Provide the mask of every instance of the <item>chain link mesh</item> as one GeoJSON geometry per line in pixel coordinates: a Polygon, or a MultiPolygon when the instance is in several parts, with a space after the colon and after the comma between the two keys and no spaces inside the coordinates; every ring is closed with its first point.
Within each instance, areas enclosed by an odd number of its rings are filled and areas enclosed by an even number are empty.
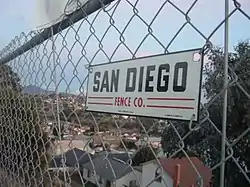
{"type": "Polygon", "coordinates": [[[229,17],[223,18],[224,4],[220,2],[199,0],[182,1],[174,0],[156,0],[151,2],[139,0],[120,0],[112,1],[90,0],[86,5],[79,4],[77,10],[71,14],[65,13],[65,20],[49,28],[22,34],[11,41],[0,53],[0,87],[0,124],[0,174],[1,186],[106,186],[131,186],[167,186],[171,187],[202,186],[219,186],[220,177],[224,177],[225,186],[248,186],[250,182],[249,167],[250,163],[249,150],[250,131],[249,122],[249,96],[250,86],[248,82],[250,43],[242,42],[234,49],[230,45],[229,63],[228,107],[226,150],[226,160],[221,160],[221,144],[222,108],[224,54],[223,49],[217,48],[221,39],[223,27],[227,19],[235,24],[230,30],[236,37],[229,37],[233,41],[247,39],[239,30],[248,28],[250,17],[249,1],[231,0],[229,17]],[[126,59],[133,59],[138,57],[183,50],[200,47],[206,50],[203,81],[205,93],[203,97],[200,123],[163,120],[149,118],[106,114],[85,111],[86,86],[88,77],[86,66],[126,59]],[[225,177],[220,175],[220,165],[226,162],[225,177]],[[208,15],[203,13],[204,9],[215,10],[208,15]],[[202,167],[202,162],[207,168],[202,167]]]}

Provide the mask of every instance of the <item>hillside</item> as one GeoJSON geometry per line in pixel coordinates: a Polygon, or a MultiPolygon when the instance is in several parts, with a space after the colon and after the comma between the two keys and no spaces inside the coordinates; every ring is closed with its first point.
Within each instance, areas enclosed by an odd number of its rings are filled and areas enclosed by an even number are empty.
{"type": "Polygon", "coordinates": [[[27,85],[29,86],[25,86],[23,89],[23,93],[27,94],[36,95],[47,95],[55,93],[53,92],[55,91],[51,91],[43,89],[37,86],[31,85],[27,85]]]}

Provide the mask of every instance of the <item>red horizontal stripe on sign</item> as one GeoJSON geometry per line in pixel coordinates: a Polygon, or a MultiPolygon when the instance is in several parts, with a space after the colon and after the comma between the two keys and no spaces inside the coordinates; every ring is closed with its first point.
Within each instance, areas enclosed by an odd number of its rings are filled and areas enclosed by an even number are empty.
{"type": "Polygon", "coordinates": [[[102,97],[104,96],[101,97],[100,95],[99,97],[95,96],[97,97],[93,96],[91,98],[91,96],[87,98],[92,99],[113,99],[113,97],[102,97]]]}
{"type": "Polygon", "coordinates": [[[188,109],[186,110],[194,109],[194,107],[179,106],[175,106],[161,105],[147,105],[148,108],[165,108],[180,109],[188,109]]]}
{"type": "Polygon", "coordinates": [[[109,106],[114,104],[112,103],[107,103],[93,102],[88,102],[88,104],[97,105],[109,105],[109,106]]]}
{"type": "Polygon", "coordinates": [[[193,101],[196,99],[190,98],[165,98],[156,97],[152,98],[146,98],[149,100],[162,100],[160,101],[164,100],[168,100],[171,101],[169,100],[179,101],[177,100],[182,101],[193,101]]]}

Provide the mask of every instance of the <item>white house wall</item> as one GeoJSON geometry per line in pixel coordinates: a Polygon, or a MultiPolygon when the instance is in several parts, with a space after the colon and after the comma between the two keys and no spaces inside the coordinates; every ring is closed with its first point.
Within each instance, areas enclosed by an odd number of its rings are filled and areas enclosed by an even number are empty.
{"type": "Polygon", "coordinates": [[[153,179],[154,181],[155,176],[155,172],[158,167],[154,162],[150,162],[144,165],[143,166],[143,170],[141,180],[142,187],[173,187],[173,181],[171,177],[166,173],[163,173],[162,177],[162,181],[161,183],[156,181],[152,182],[153,179]]]}
{"type": "Polygon", "coordinates": [[[138,185],[139,183],[137,182],[140,182],[141,176],[141,172],[140,172],[136,170],[133,171],[127,174],[121,178],[117,180],[116,181],[114,185],[116,187],[124,187],[124,185],[129,186],[129,182],[135,180],[138,185]]]}
{"type": "MultiPolygon", "coordinates": [[[[124,185],[125,185],[129,186],[129,182],[133,180],[137,181],[137,183],[140,182],[141,176],[141,172],[134,170],[134,172],[131,172],[127,174],[121,178],[115,181],[117,182],[112,184],[111,182],[111,187],[124,187],[124,185]]],[[[99,182],[100,180],[100,176],[96,175],[97,176],[90,175],[90,177],[89,178],[87,173],[88,173],[87,169],[84,169],[83,176],[84,179],[94,184],[98,184],[97,181],[99,182]]],[[[106,183],[106,180],[102,178],[101,181],[103,182],[100,185],[100,187],[105,187],[106,183]]]]}

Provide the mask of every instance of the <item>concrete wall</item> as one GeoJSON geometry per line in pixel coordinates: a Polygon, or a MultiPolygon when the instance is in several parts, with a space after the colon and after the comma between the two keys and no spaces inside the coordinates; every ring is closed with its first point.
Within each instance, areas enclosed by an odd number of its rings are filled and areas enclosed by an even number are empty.
{"type": "Polygon", "coordinates": [[[143,164],[142,173],[141,181],[142,187],[147,187],[145,186],[152,187],[173,187],[173,181],[171,177],[166,173],[165,172],[163,173],[161,182],[156,181],[152,182],[155,178],[155,173],[158,167],[159,166],[155,163],[153,162],[149,162],[144,165],[143,164]]]}

